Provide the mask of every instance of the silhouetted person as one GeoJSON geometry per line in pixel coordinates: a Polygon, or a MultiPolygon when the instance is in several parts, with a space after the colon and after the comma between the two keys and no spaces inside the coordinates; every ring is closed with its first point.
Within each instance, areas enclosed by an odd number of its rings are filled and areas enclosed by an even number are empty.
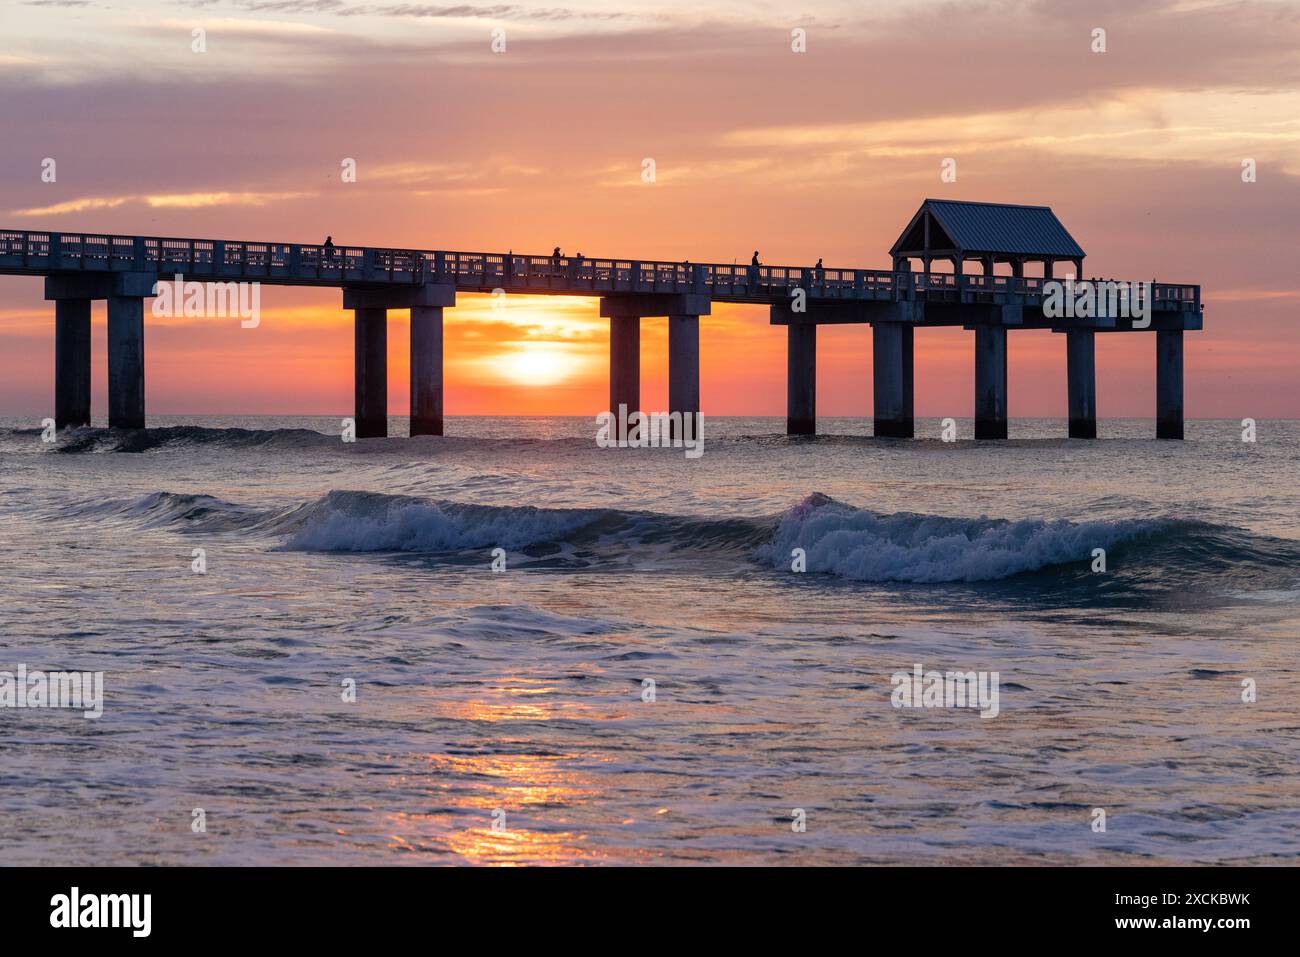
{"type": "Polygon", "coordinates": [[[553,275],[560,275],[560,261],[562,257],[561,247],[557,246],[553,249],[552,258],[552,271],[553,275]]]}
{"type": "Polygon", "coordinates": [[[323,245],[323,249],[325,256],[325,261],[330,262],[333,260],[334,256],[335,247],[331,236],[327,235],[326,239],[323,245]]]}
{"type": "Polygon", "coordinates": [[[822,258],[819,258],[814,268],[815,280],[819,285],[824,284],[825,276],[825,272],[822,258]]]}
{"type": "Polygon", "coordinates": [[[749,271],[749,284],[758,284],[760,262],[759,257],[759,253],[756,249],[753,254],[749,271]]]}

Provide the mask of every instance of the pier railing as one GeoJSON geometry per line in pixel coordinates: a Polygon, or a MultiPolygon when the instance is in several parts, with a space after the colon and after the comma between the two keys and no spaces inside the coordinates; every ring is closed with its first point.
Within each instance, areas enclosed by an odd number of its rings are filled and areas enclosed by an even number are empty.
{"type": "MultiPolygon", "coordinates": [[[[678,262],[297,244],[10,230],[0,230],[0,272],[17,274],[101,271],[143,271],[168,276],[179,274],[198,280],[257,280],[280,284],[332,285],[440,282],[468,291],[504,291],[584,295],[611,293],[698,293],[722,301],[770,303],[787,300],[800,288],[810,300],[918,300],[964,302],[1037,302],[1044,294],[1042,278],[856,269],[678,262]]],[[[1200,286],[1182,283],[1152,283],[1153,306],[1165,310],[1200,310],[1200,286]]]]}

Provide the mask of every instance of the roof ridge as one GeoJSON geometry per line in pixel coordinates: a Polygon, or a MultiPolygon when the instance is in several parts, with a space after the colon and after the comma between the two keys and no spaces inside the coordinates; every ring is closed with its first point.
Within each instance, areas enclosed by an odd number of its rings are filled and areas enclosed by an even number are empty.
{"type": "Polygon", "coordinates": [[[999,202],[964,200],[926,197],[922,203],[941,203],[971,205],[996,206],[1023,209],[1045,209],[1050,210],[1051,206],[1034,204],[1023,204],[999,202]]]}
{"type": "Polygon", "coordinates": [[[1011,254],[1032,258],[1051,257],[1059,259],[1080,258],[1087,254],[1050,206],[927,197],[890,250],[892,256],[908,250],[934,250],[940,247],[977,254],[1011,254]],[[943,235],[922,238],[918,230],[922,216],[928,217],[943,235]]]}

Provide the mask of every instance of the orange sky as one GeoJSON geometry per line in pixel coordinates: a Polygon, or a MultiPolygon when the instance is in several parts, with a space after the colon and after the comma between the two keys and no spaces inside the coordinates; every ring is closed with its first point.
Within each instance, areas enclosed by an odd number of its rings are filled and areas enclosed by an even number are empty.
{"type": "MultiPolygon", "coordinates": [[[[1088,274],[1202,283],[1207,330],[1187,336],[1186,371],[1189,416],[1298,416],[1300,193],[1300,24],[1294,4],[1125,1],[1087,5],[1003,2],[810,4],[798,15],[731,3],[462,7],[321,0],[140,0],[136,4],[5,5],[0,21],[0,227],[311,242],[330,234],[340,243],[545,253],[555,244],[590,255],[742,263],[758,247],[766,262],[887,268],[887,249],[924,196],[1050,204],[1086,250],[1088,274]],[[807,30],[807,53],[790,51],[791,28],[807,30]],[[41,183],[40,162],[57,159],[58,182],[41,183]],[[340,182],[341,160],[357,160],[357,183],[340,182]],[[1091,31],[1106,28],[1107,52],[1091,53],[1091,31]],[[506,29],[507,52],[490,52],[492,29],[506,29]],[[941,182],[940,162],[956,159],[957,182],[941,182]],[[1242,159],[1256,160],[1258,181],[1242,183],[1242,159]],[[657,182],[641,181],[643,159],[656,161],[657,182]],[[207,53],[192,52],[193,29],[204,28],[207,53]]],[[[350,413],[353,334],[338,292],[265,286],[260,327],[241,330],[237,319],[147,319],[146,378],[149,413],[350,413]]],[[[594,414],[607,404],[607,329],[594,300],[510,297],[502,310],[468,294],[446,316],[447,413],[594,414]]],[[[765,308],[718,305],[701,325],[702,403],[706,415],[785,413],[785,330],[768,326],[765,308]]],[[[48,414],[53,394],[53,314],[37,280],[0,277],[0,414],[48,414]]],[[[917,334],[917,413],[968,416],[972,406],[971,333],[928,329],[917,334]]],[[[871,414],[870,329],[856,326],[820,330],[818,413],[871,414]]],[[[1098,337],[1098,404],[1101,417],[1153,414],[1153,336],[1115,335],[1098,337]]],[[[1064,342],[1047,332],[1010,336],[1011,416],[1065,414],[1064,342]]],[[[666,407],[666,320],[642,321],[643,407],[666,407]]],[[[390,313],[390,412],[406,412],[406,314],[390,313]]],[[[103,303],[95,304],[95,414],[104,412],[103,303]]]]}

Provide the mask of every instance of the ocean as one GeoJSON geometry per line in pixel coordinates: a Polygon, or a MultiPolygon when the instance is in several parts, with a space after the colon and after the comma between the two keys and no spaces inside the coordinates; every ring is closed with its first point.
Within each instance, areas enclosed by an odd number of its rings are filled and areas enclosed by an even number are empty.
{"type": "Polygon", "coordinates": [[[1262,421],[1251,444],[1237,421],[1188,421],[1186,442],[1155,442],[1152,421],[1102,420],[1100,441],[1067,441],[1061,420],[1013,420],[1011,442],[940,442],[938,420],[918,420],[918,440],[872,440],[869,419],[821,419],[816,439],[786,438],[780,418],[706,418],[704,455],[689,460],[680,449],[598,449],[594,419],[450,417],[446,437],[403,438],[405,419],[393,418],[389,438],[341,442],[339,417],[155,417],[144,434],[75,429],[46,444],[35,420],[0,419],[0,670],[103,672],[102,717],[64,708],[0,708],[0,860],[7,864],[1086,864],[1295,863],[1300,856],[1300,673],[1300,422],[1262,421]],[[968,707],[897,707],[896,673],[997,672],[997,715],[968,707]]]}

